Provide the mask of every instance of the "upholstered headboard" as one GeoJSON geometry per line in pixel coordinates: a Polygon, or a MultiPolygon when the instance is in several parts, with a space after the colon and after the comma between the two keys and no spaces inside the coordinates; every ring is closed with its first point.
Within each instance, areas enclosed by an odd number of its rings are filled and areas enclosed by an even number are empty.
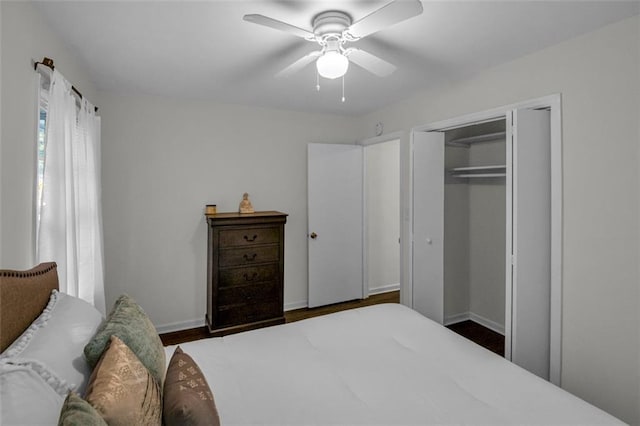
{"type": "Polygon", "coordinates": [[[23,271],[9,270],[0,270],[0,352],[5,350],[36,319],[47,305],[52,290],[59,288],[56,262],[49,262],[40,264],[32,269],[23,271]]]}

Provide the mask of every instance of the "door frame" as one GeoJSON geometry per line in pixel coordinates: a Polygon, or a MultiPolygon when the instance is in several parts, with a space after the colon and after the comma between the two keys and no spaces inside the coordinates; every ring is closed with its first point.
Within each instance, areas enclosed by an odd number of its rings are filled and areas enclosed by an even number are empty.
{"type": "MultiPolygon", "coordinates": [[[[551,243],[550,324],[550,381],[560,387],[561,384],[562,340],[562,234],[563,230],[562,217],[563,208],[562,203],[562,133],[561,94],[558,93],[542,97],[469,114],[414,127],[411,130],[409,141],[410,146],[409,155],[409,173],[411,177],[408,182],[407,192],[409,196],[410,223],[410,243],[404,248],[409,251],[408,262],[408,268],[404,271],[412,293],[413,289],[413,210],[414,206],[413,197],[413,177],[414,173],[413,164],[414,132],[443,131],[465,125],[490,121],[504,117],[511,111],[517,109],[541,109],[546,108],[550,109],[551,131],[550,145],[551,155],[551,243]]],[[[511,309],[510,289],[507,289],[505,309],[511,309]]],[[[413,307],[413,297],[408,297],[408,305],[413,307]]],[[[511,329],[505,324],[505,334],[511,329]]]]}
{"type": "MultiPolygon", "coordinates": [[[[363,282],[362,287],[363,299],[369,298],[368,277],[369,258],[368,253],[368,235],[367,231],[368,227],[367,194],[364,188],[367,179],[366,170],[366,157],[364,150],[369,146],[399,140],[399,151],[400,193],[398,209],[400,229],[400,237],[402,241],[403,237],[403,226],[402,217],[403,195],[402,186],[403,188],[402,151],[403,139],[406,139],[408,132],[402,131],[397,131],[385,134],[379,136],[358,140],[355,144],[363,146],[363,216],[362,220],[363,230],[363,282]]],[[[403,296],[406,291],[403,269],[404,262],[403,262],[405,254],[403,249],[403,245],[401,242],[400,246],[399,262],[400,282],[400,299],[402,304],[403,296]]]]}

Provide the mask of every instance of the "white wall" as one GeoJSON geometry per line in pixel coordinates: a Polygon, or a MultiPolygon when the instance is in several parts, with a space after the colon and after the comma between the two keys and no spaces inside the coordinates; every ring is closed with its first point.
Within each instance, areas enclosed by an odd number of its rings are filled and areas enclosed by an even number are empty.
{"type": "Polygon", "coordinates": [[[0,232],[2,236],[0,246],[0,268],[20,269],[32,267],[34,260],[33,237],[33,204],[35,183],[36,147],[36,97],[37,75],[33,68],[33,61],[41,61],[44,56],[54,59],[57,69],[95,104],[100,105],[91,82],[81,63],[53,32],[49,30],[48,25],[31,3],[0,1],[1,19],[1,85],[2,89],[1,106],[2,120],[1,135],[2,143],[0,155],[0,232]]]}
{"type": "Polygon", "coordinates": [[[305,306],[307,299],[307,186],[306,178],[307,144],[313,142],[354,142],[356,124],[352,118],[209,103],[205,102],[101,93],[103,181],[103,204],[107,306],[121,293],[128,293],[140,303],[160,330],[179,329],[204,323],[206,284],[206,226],[203,214],[205,204],[217,204],[218,211],[237,211],[243,192],[249,192],[255,210],[278,210],[289,214],[285,230],[285,305],[305,306]]]}
{"type": "Polygon", "coordinates": [[[365,160],[365,185],[366,211],[367,273],[368,287],[371,294],[398,289],[400,280],[400,251],[399,246],[400,228],[399,213],[400,191],[400,139],[366,146],[364,150],[365,160]]]}
{"type": "MultiPolygon", "coordinates": [[[[640,57],[640,17],[636,16],[493,69],[464,82],[429,93],[423,93],[362,118],[363,134],[381,120],[391,132],[554,93],[562,93],[563,133],[563,244],[562,383],[563,387],[628,422],[640,424],[639,315],[640,308],[639,287],[639,175],[640,57]]],[[[409,157],[404,155],[405,168],[409,157]]]]}

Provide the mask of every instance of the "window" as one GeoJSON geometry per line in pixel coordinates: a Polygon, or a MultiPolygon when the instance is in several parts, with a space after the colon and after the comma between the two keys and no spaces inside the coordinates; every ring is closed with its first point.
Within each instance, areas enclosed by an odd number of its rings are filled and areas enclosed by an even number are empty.
{"type": "Polygon", "coordinates": [[[46,110],[40,108],[39,115],[38,131],[37,154],[37,195],[38,205],[40,204],[42,197],[42,193],[44,173],[45,147],[45,141],[46,119],[47,115],[46,110]]]}
{"type": "Polygon", "coordinates": [[[100,149],[100,118],[96,116],[94,107],[84,98],[80,102],[71,85],[58,71],[48,72],[40,82],[37,110],[37,128],[35,192],[35,258],[37,262],[57,261],[60,291],[81,298],[97,307],[101,312],[105,311],[104,302],[102,232],[100,209],[99,153],[100,149]]]}
{"type": "Polygon", "coordinates": [[[38,119],[37,130],[37,155],[36,180],[37,184],[36,191],[36,235],[38,234],[39,230],[42,201],[45,163],[46,131],[48,107],[47,94],[46,90],[39,90],[39,97],[38,119]]]}

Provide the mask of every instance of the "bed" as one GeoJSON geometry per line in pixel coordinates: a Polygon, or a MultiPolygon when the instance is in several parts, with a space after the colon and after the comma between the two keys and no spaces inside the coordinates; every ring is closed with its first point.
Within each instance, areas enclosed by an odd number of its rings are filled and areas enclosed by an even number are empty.
{"type": "MultiPolygon", "coordinates": [[[[189,355],[204,376],[213,396],[221,424],[270,424],[274,425],[335,424],[619,424],[616,418],[439,325],[407,307],[397,304],[386,304],[362,308],[223,337],[207,339],[181,344],[181,351],[189,355]]],[[[0,355],[0,383],[2,394],[2,424],[15,423],[26,403],[41,408],[34,421],[43,424],[56,424],[65,393],[72,389],[85,391],[89,375],[85,368],[78,368],[83,358],[81,347],[104,326],[105,318],[91,314],[84,304],[54,291],[65,304],[64,315],[90,318],[90,324],[74,325],[75,330],[82,329],[81,337],[65,345],[67,363],[50,359],[33,359],[34,349],[27,363],[23,353],[16,353],[14,341],[0,355]],[[58,388],[41,396],[39,391],[18,389],[6,378],[16,374],[15,368],[22,368],[20,379],[26,378],[24,370],[41,370],[35,376],[45,377],[36,386],[58,388]],[[35,397],[44,399],[33,404],[35,397]]],[[[70,319],[56,325],[56,310],[63,312],[46,297],[25,316],[23,310],[14,308],[33,298],[33,287],[25,294],[17,290],[0,271],[1,333],[5,337],[5,325],[17,322],[7,320],[6,312],[20,316],[23,330],[33,329],[43,311],[50,307],[46,328],[52,326],[61,341],[69,341],[60,335],[70,319]]],[[[176,354],[176,345],[162,348],[165,364],[176,354]]],[[[52,293],[51,276],[40,288],[42,294],[52,293]]],[[[165,384],[165,407],[167,403],[168,372],[165,384]]],[[[42,357],[54,356],[47,351],[42,357]]]]}

